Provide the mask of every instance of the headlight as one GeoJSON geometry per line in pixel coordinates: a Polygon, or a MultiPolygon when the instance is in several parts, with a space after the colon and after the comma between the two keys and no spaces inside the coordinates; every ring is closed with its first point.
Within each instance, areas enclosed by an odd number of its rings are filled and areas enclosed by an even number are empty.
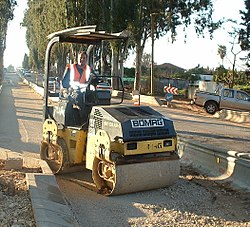
{"type": "Polygon", "coordinates": [[[166,147],[172,146],[172,140],[164,140],[163,142],[163,146],[166,147]]]}
{"type": "Polygon", "coordinates": [[[128,143],[127,146],[127,150],[136,150],[137,148],[137,143],[128,143]]]}

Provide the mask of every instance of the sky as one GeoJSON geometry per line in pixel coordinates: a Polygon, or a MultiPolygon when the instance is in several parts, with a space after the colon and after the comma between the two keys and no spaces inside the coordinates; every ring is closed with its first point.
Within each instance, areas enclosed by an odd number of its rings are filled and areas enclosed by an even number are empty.
{"type": "Polygon", "coordinates": [[[22,62],[24,58],[24,53],[28,54],[29,53],[28,48],[26,44],[26,40],[25,36],[26,32],[26,29],[20,25],[23,19],[25,8],[26,10],[27,6],[26,0],[17,0],[17,6],[15,7],[14,14],[14,18],[13,20],[9,22],[8,27],[6,41],[6,48],[4,54],[4,66],[7,67],[12,64],[14,67],[18,67],[22,66],[22,62]]]}
{"type": "MultiPolygon", "coordinates": [[[[232,31],[232,24],[226,23],[222,28],[214,32],[214,38],[210,41],[209,34],[205,34],[205,38],[198,38],[192,26],[187,31],[187,39],[184,38],[184,34],[181,29],[179,29],[176,41],[172,44],[168,34],[167,35],[154,42],[154,62],[157,64],[170,63],[185,69],[190,69],[199,65],[203,67],[216,68],[221,64],[221,60],[218,54],[218,45],[225,45],[227,48],[227,55],[224,61],[224,66],[227,68],[232,68],[233,55],[231,53],[231,49],[232,45],[229,43],[233,41],[228,32],[232,31]]],[[[9,23],[8,27],[6,43],[6,49],[4,55],[4,64],[6,68],[11,64],[16,67],[21,67],[25,52],[29,54],[25,39],[25,29],[19,25],[22,21],[25,8],[27,7],[26,0],[17,0],[17,6],[14,12],[14,19],[9,23]]],[[[239,11],[245,9],[244,0],[214,0],[214,19],[227,18],[237,20],[239,25],[241,21],[239,11]]],[[[237,55],[236,69],[243,70],[246,68],[240,58],[245,56],[247,54],[242,52],[237,55]]],[[[126,67],[132,67],[135,57],[135,56],[132,52],[125,64],[126,67]]],[[[151,39],[149,39],[143,52],[151,54],[151,39]]],[[[241,49],[236,45],[233,51],[236,53],[241,49]]]]}

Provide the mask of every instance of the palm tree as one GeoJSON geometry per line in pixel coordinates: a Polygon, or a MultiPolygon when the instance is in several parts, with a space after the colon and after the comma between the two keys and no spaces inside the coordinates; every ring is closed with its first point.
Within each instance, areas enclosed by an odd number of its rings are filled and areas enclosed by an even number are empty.
{"type": "Polygon", "coordinates": [[[226,55],[227,50],[226,47],[227,46],[222,45],[218,45],[218,54],[220,57],[222,61],[222,64],[221,64],[223,67],[223,62],[226,55]]]}

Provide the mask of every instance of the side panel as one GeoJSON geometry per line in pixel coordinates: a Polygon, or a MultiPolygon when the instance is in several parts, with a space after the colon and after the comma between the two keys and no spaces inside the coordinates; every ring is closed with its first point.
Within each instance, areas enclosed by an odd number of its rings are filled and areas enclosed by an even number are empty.
{"type": "Polygon", "coordinates": [[[74,129],[68,128],[66,128],[66,129],[58,131],[58,136],[64,139],[67,145],[69,152],[69,159],[71,164],[79,164],[86,160],[86,152],[85,154],[86,148],[86,139],[87,131],[74,129]]]}
{"type": "Polygon", "coordinates": [[[95,148],[96,136],[92,134],[89,134],[87,139],[86,154],[86,168],[90,170],[94,169],[93,168],[93,164],[95,156],[95,148]]]}
{"type": "Polygon", "coordinates": [[[124,154],[125,156],[129,155],[146,154],[155,153],[159,153],[175,151],[176,147],[176,139],[174,138],[167,138],[169,139],[155,140],[141,141],[129,143],[125,143],[124,150],[125,148],[124,154]],[[131,149],[134,148],[136,149],[131,149]],[[136,144],[136,148],[135,146],[136,144]]]}
{"type": "Polygon", "coordinates": [[[199,106],[203,106],[204,107],[206,102],[209,101],[214,101],[218,103],[220,102],[220,96],[207,93],[203,93],[199,92],[197,94],[197,98],[195,100],[195,104],[199,106]]]}
{"type": "Polygon", "coordinates": [[[230,89],[224,89],[221,95],[220,107],[221,109],[225,108],[226,109],[230,109],[234,108],[235,102],[235,91],[230,89]]]}

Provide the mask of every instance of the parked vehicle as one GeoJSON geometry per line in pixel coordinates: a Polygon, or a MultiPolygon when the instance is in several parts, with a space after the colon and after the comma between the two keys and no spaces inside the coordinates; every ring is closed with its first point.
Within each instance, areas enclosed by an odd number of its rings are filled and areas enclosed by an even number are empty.
{"type": "MultiPolygon", "coordinates": [[[[57,82],[57,78],[53,77],[49,77],[48,80],[48,90],[53,92],[57,92],[55,91],[60,88],[60,85],[58,81],[57,82]]],[[[43,80],[43,82],[43,88],[45,85],[43,80]]]]}
{"type": "Polygon", "coordinates": [[[98,83],[98,85],[96,87],[97,90],[106,90],[110,91],[111,94],[112,92],[112,86],[110,86],[109,82],[102,82],[98,83]]]}
{"type": "Polygon", "coordinates": [[[195,95],[194,96],[194,103],[199,106],[203,106],[205,108],[206,112],[210,114],[214,114],[218,111],[222,109],[227,109],[241,111],[250,111],[250,95],[243,91],[233,89],[223,88],[213,93],[201,91],[196,91],[195,95]]]}

